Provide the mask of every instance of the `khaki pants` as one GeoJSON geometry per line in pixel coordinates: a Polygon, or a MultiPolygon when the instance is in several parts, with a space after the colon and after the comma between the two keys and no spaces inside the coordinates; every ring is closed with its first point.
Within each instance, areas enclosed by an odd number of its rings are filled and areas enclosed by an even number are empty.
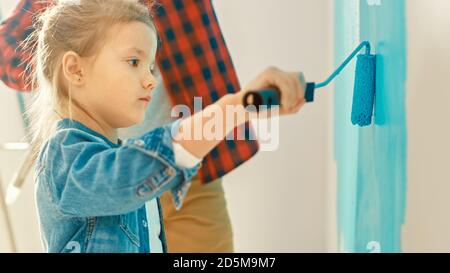
{"type": "Polygon", "coordinates": [[[168,252],[173,253],[197,252],[204,253],[233,252],[233,238],[231,225],[226,203],[221,178],[205,185],[202,185],[198,176],[195,176],[183,204],[182,208],[178,211],[175,210],[170,191],[165,192],[160,198],[163,213],[168,252]]]}

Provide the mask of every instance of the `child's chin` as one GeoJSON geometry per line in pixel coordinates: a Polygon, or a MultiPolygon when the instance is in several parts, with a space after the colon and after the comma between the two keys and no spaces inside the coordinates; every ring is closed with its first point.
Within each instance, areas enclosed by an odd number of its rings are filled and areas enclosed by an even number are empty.
{"type": "Polygon", "coordinates": [[[144,121],[145,115],[146,114],[143,114],[141,115],[134,120],[134,124],[132,125],[136,125],[140,124],[144,121]]]}
{"type": "Polygon", "coordinates": [[[129,117],[125,123],[126,124],[121,124],[123,125],[119,128],[128,128],[137,125],[141,124],[144,120],[144,116],[137,116],[133,117],[129,117]]]}

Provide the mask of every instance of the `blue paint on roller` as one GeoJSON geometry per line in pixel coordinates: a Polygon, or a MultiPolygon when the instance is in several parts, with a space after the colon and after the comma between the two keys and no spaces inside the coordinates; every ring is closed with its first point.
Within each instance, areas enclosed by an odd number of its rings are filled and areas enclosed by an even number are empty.
{"type": "Polygon", "coordinates": [[[369,54],[360,54],[357,58],[354,87],[351,119],[353,125],[366,126],[371,125],[373,109],[376,86],[376,56],[369,54]]]}

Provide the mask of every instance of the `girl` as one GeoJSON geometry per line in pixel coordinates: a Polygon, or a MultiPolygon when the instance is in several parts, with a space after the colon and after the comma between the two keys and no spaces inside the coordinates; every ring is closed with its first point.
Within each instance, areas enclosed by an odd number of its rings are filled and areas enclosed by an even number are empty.
{"type": "Polygon", "coordinates": [[[241,105],[245,90],[255,90],[271,85],[277,87],[282,95],[281,115],[297,113],[304,104],[303,85],[298,79],[299,73],[286,73],[274,68],[267,69],[240,92],[222,97],[216,103],[189,117],[146,133],[139,137],[122,142],[117,135],[118,128],[125,128],[141,122],[156,82],[153,72],[157,43],[157,33],[147,7],[132,0],[80,0],[76,1],[60,1],[40,16],[36,28],[37,47],[34,56],[34,85],[38,92],[31,109],[33,139],[32,143],[36,156],[36,196],[43,242],[48,252],[165,252],[165,241],[157,198],[165,191],[171,191],[175,207],[180,208],[191,179],[196,173],[203,157],[221,141],[237,124],[227,123],[225,114],[219,120],[210,114],[220,109],[224,114],[228,105],[238,107],[239,122],[247,122],[251,116],[241,105]],[[200,139],[191,140],[189,131],[184,129],[212,123],[220,129],[220,139],[202,135],[200,139]]]}

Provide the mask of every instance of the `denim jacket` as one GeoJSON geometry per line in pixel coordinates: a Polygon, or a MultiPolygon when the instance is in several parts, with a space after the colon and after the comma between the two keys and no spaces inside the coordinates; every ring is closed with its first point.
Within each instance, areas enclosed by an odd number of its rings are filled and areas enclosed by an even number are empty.
{"type": "MultiPolygon", "coordinates": [[[[193,176],[197,173],[200,163],[191,169],[176,166],[172,147],[171,124],[151,131],[137,138],[127,140],[123,143],[115,144],[102,135],[71,119],[63,119],[58,122],[57,132],[41,149],[36,166],[36,199],[43,243],[47,252],[150,252],[145,202],[158,197],[167,190],[171,191],[176,208],[180,208],[193,176]]],[[[160,238],[166,251],[163,231],[160,238]]]]}

